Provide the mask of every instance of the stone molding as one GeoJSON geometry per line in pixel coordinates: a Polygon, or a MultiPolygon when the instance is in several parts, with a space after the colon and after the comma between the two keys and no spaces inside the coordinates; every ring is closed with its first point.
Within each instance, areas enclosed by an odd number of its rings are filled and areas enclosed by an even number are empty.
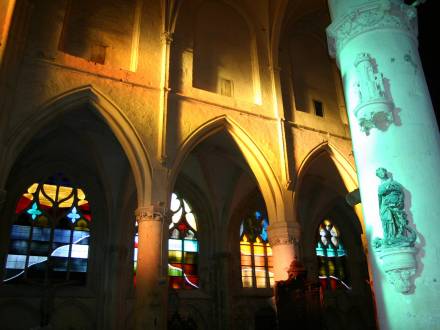
{"type": "Polygon", "coordinates": [[[268,229],[269,242],[272,247],[279,245],[291,245],[298,246],[300,237],[300,226],[297,224],[283,224],[281,225],[270,225],[268,229]]]}
{"type": "Polygon", "coordinates": [[[417,42],[417,13],[416,8],[402,3],[375,1],[358,7],[343,17],[333,22],[327,29],[327,37],[329,53],[333,57],[337,56],[349,41],[362,34],[375,30],[388,29],[399,30],[408,34],[417,42]]]}
{"type": "Polygon", "coordinates": [[[135,211],[136,221],[139,223],[146,221],[163,221],[165,218],[167,213],[164,207],[159,206],[155,205],[149,205],[151,206],[140,207],[135,211]]]}

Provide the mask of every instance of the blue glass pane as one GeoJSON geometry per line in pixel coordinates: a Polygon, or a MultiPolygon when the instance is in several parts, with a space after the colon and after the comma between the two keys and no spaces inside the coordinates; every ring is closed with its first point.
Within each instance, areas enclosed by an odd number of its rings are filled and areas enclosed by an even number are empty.
{"type": "Polygon", "coordinates": [[[198,242],[194,240],[184,240],[184,251],[189,252],[197,252],[198,250],[198,242]]]}
{"type": "Polygon", "coordinates": [[[50,235],[51,229],[49,228],[34,227],[33,229],[32,240],[35,241],[49,241],[50,239],[50,235]]]}
{"type": "Polygon", "coordinates": [[[17,225],[13,225],[12,227],[11,236],[11,240],[15,240],[22,239],[26,240],[29,238],[30,232],[30,227],[28,226],[17,225]]]}
{"type": "Polygon", "coordinates": [[[55,229],[54,232],[54,242],[65,243],[67,244],[70,243],[70,236],[71,232],[70,230],[60,229],[55,229]]]}

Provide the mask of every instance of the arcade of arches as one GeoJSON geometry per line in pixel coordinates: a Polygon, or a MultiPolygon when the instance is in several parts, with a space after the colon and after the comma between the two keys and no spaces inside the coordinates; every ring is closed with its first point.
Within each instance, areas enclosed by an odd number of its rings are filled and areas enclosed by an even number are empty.
{"type": "MultiPolygon", "coordinates": [[[[2,0],[0,8],[0,329],[357,329],[396,328],[385,286],[372,251],[370,228],[358,196],[367,192],[358,180],[360,166],[355,143],[363,143],[357,132],[353,134],[352,102],[346,92],[352,81],[342,74],[344,57],[339,40],[335,56],[328,28],[343,17],[344,6],[338,0],[238,0],[110,0],[2,0]]],[[[370,5],[381,2],[404,9],[409,6],[398,0],[343,0],[353,6],[370,5]]],[[[417,284],[413,294],[416,300],[424,291],[417,284]]],[[[372,139],[379,129],[370,126],[372,139]]],[[[398,15],[385,9],[385,15],[398,15]]]]}

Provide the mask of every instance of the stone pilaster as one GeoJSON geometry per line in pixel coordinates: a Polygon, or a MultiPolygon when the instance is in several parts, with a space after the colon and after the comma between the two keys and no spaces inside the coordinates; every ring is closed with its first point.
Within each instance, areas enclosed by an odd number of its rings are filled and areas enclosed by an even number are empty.
{"type": "Polygon", "coordinates": [[[336,57],[343,81],[346,102],[357,169],[367,237],[370,247],[370,264],[373,276],[379,325],[381,329],[425,329],[437,327],[440,322],[440,307],[436,302],[440,286],[438,279],[440,242],[436,234],[440,205],[437,197],[440,193],[440,137],[417,48],[417,10],[399,0],[328,0],[333,21],[327,30],[330,53],[336,57]],[[389,170],[389,178],[382,183],[376,176],[377,170],[382,168],[389,170]],[[415,243],[406,238],[412,227],[418,238],[415,243]],[[399,216],[388,216],[395,213],[399,216]]]}
{"type": "Polygon", "coordinates": [[[298,259],[299,254],[299,250],[300,228],[298,224],[276,223],[269,226],[268,231],[269,241],[272,248],[274,269],[274,280],[277,281],[288,279],[288,270],[293,260],[298,259]]]}
{"type": "Polygon", "coordinates": [[[162,234],[163,222],[166,217],[166,213],[165,208],[154,205],[143,207],[136,209],[136,220],[138,224],[138,253],[136,277],[136,300],[135,307],[136,329],[166,329],[166,298],[166,281],[164,282],[162,278],[162,266],[163,236],[162,234]]]}

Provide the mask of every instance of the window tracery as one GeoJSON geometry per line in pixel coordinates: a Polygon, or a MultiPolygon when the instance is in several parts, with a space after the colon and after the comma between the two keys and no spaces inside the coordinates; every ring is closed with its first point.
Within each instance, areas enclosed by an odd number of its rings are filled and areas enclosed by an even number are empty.
{"type": "Polygon", "coordinates": [[[3,282],[10,283],[53,283],[70,282],[78,284],[85,284],[88,265],[90,226],[92,219],[89,203],[83,190],[74,186],[63,174],[57,174],[42,182],[32,184],[20,197],[15,210],[16,218],[11,229],[9,249],[3,282]]]}
{"type": "Polygon", "coordinates": [[[274,286],[272,256],[272,250],[268,241],[267,228],[269,224],[267,217],[260,211],[256,211],[243,219],[240,229],[240,242],[241,264],[241,275],[243,288],[269,288],[274,286]]]}

